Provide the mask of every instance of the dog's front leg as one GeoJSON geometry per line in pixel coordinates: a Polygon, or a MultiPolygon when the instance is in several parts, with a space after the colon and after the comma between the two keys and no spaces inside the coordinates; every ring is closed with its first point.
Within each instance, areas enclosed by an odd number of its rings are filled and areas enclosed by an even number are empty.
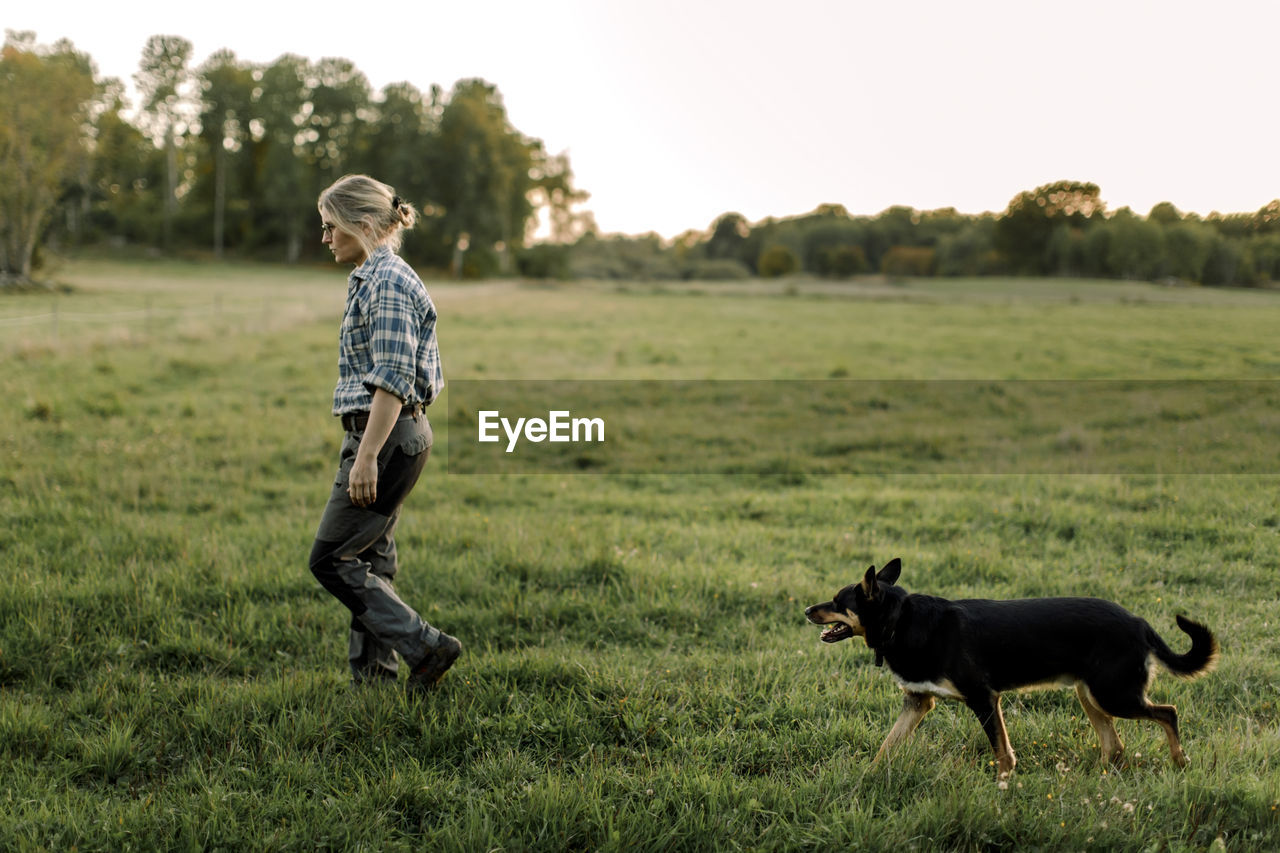
{"type": "Polygon", "coordinates": [[[973,696],[966,695],[965,702],[977,716],[992,746],[998,771],[997,780],[1007,779],[1013,771],[1016,764],[1016,757],[1009,741],[1000,703],[1001,699],[1000,694],[990,691],[983,692],[975,691],[973,696]]]}
{"type": "Polygon", "coordinates": [[[936,705],[936,700],[932,695],[920,693],[905,692],[902,710],[899,716],[876,755],[875,761],[879,761],[888,751],[907,738],[915,729],[923,718],[936,705]]]}

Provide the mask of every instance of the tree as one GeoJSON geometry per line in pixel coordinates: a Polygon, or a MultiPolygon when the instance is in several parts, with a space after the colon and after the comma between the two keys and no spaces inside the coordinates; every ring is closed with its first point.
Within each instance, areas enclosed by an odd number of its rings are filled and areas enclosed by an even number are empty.
{"type": "Polygon", "coordinates": [[[993,250],[994,216],[987,214],[972,220],[957,232],[943,236],[939,241],[937,249],[938,275],[943,276],[975,276],[1003,272],[997,261],[997,253],[993,250]]]}
{"type": "Polygon", "coordinates": [[[307,70],[308,101],[302,105],[305,116],[304,151],[308,163],[313,169],[313,201],[324,188],[350,170],[350,165],[361,161],[361,147],[367,140],[365,136],[365,118],[370,115],[371,88],[366,77],[347,59],[325,58],[307,70]]]}
{"type": "Polygon", "coordinates": [[[1172,225],[1181,222],[1183,218],[1182,214],[1171,202],[1160,202],[1153,206],[1148,215],[1148,220],[1162,225],[1172,225]]]}
{"type": "Polygon", "coordinates": [[[1214,237],[1212,230],[1200,223],[1189,221],[1183,221],[1164,227],[1167,275],[1189,282],[1200,282],[1213,245],[1214,237]]]}
{"type": "Polygon", "coordinates": [[[147,39],[135,81],[143,99],[142,118],[163,148],[166,158],[166,191],[163,212],[163,244],[165,248],[172,248],[174,221],[177,209],[178,179],[177,138],[184,115],[191,76],[188,67],[192,51],[192,43],[178,36],[156,35],[147,39]]]}
{"type": "Polygon", "coordinates": [[[87,164],[85,133],[89,105],[96,93],[93,70],[87,55],[76,52],[70,42],[60,41],[50,50],[36,46],[34,34],[8,32],[0,53],[0,284],[30,281],[35,251],[49,215],[57,203],[66,184],[76,179],[87,164]]]}
{"type": "Polygon", "coordinates": [[[1250,250],[1253,256],[1257,275],[1260,283],[1267,284],[1280,283],[1280,234],[1273,234],[1259,237],[1250,242],[1250,250]]]}
{"type": "Polygon", "coordinates": [[[1163,230],[1158,223],[1140,218],[1127,208],[1121,208],[1112,218],[1107,227],[1111,234],[1107,257],[1108,266],[1115,274],[1127,279],[1154,280],[1162,276],[1166,268],[1166,246],[1163,230]]]}
{"type": "Polygon", "coordinates": [[[423,93],[406,81],[389,85],[383,89],[379,100],[374,103],[375,116],[364,132],[359,153],[362,162],[354,164],[355,170],[372,174],[394,187],[401,196],[422,208],[430,193],[430,177],[420,165],[436,123],[431,103],[423,93]]]}
{"type": "Polygon", "coordinates": [[[1220,234],[1215,234],[1212,239],[1202,275],[1202,282],[1207,285],[1218,286],[1229,286],[1243,284],[1240,273],[1244,254],[1239,242],[1230,239],[1220,234]]]}
{"type": "Polygon", "coordinates": [[[969,224],[970,218],[960,213],[953,207],[949,207],[920,212],[916,217],[915,240],[916,245],[936,248],[942,240],[961,231],[969,224]]]}
{"type": "Polygon", "coordinates": [[[863,245],[867,226],[850,218],[846,215],[823,222],[819,222],[805,230],[802,256],[804,268],[820,275],[841,278],[865,272],[870,268],[863,245]]]}
{"type": "Polygon", "coordinates": [[[1062,224],[1082,228],[1090,218],[1106,211],[1097,184],[1068,181],[1060,181],[1020,193],[1010,203],[1004,214],[998,219],[994,238],[995,246],[1018,272],[1040,274],[1050,272],[1047,251],[1055,229],[1062,224]]]}
{"type": "Polygon", "coordinates": [[[255,171],[254,242],[258,245],[283,247],[286,260],[292,263],[301,258],[308,221],[315,223],[315,245],[319,245],[316,199],[318,194],[305,159],[305,147],[311,132],[304,128],[311,109],[308,62],[300,56],[285,54],[262,71],[255,121],[260,125],[254,160],[255,171]]]}
{"type": "Polygon", "coordinates": [[[1055,275],[1067,276],[1080,275],[1086,267],[1085,254],[1085,232],[1077,227],[1064,223],[1055,227],[1046,248],[1045,264],[1048,271],[1055,275]]]}
{"type": "Polygon", "coordinates": [[[920,214],[913,208],[904,206],[893,206],[883,211],[875,218],[869,222],[865,246],[868,261],[874,269],[880,267],[884,256],[893,246],[911,246],[916,244],[915,233],[920,214]]]}
{"type": "Polygon", "coordinates": [[[546,161],[541,142],[525,136],[510,125],[498,89],[481,79],[459,80],[441,112],[438,131],[433,135],[425,165],[433,179],[432,202],[437,214],[428,225],[437,249],[443,248],[455,254],[450,264],[456,274],[482,275],[495,270],[511,271],[514,251],[521,246],[534,209],[531,193],[537,185],[536,167],[546,161]],[[465,256],[468,250],[473,254],[469,266],[465,256]]]}
{"type": "Polygon", "coordinates": [[[162,205],[161,195],[165,186],[164,156],[148,138],[123,116],[127,109],[123,95],[123,84],[111,78],[102,85],[103,93],[94,124],[94,135],[89,179],[90,207],[89,224],[91,229],[118,239],[151,242],[159,230],[158,213],[162,205]]]}
{"type": "Polygon", "coordinates": [[[1112,232],[1104,220],[1084,232],[1082,251],[1083,272],[1084,276],[1101,278],[1115,275],[1108,262],[1112,240],[1112,232]]]}
{"type": "Polygon", "coordinates": [[[201,136],[211,159],[213,208],[212,234],[214,255],[221,259],[225,245],[226,204],[230,174],[236,170],[232,161],[252,140],[250,124],[253,117],[254,95],[257,85],[254,68],[238,61],[232,51],[222,50],[212,55],[198,72],[201,91],[201,136]]]}
{"type": "Polygon", "coordinates": [[[1280,199],[1275,199],[1260,209],[1253,217],[1253,228],[1260,233],[1280,233],[1280,199]]]}
{"type": "MultiPolygon", "coordinates": [[[[574,207],[585,202],[591,195],[575,187],[567,153],[545,156],[539,146],[535,152],[535,164],[531,174],[534,184],[531,193],[530,200],[536,211],[547,211],[551,242],[564,245],[572,243],[596,228],[594,219],[589,212],[574,211],[574,207]]],[[[531,236],[526,232],[526,241],[531,236]]]]}
{"type": "Polygon", "coordinates": [[[751,232],[750,226],[745,216],[736,212],[729,212],[719,216],[712,225],[710,235],[704,246],[706,257],[713,260],[722,259],[742,259],[742,253],[751,232]]]}

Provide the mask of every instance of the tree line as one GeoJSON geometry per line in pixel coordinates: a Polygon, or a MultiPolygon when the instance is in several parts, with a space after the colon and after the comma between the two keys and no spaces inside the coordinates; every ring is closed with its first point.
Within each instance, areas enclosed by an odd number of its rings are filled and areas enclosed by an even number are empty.
{"type": "Polygon", "coordinates": [[[567,251],[546,247],[565,276],[598,278],[725,279],[780,276],[799,272],[835,279],[876,272],[893,278],[1004,275],[1061,276],[1142,280],[1225,286],[1264,286],[1280,284],[1280,199],[1251,214],[1184,214],[1168,202],[1159,203],[1144,217],[1125,207],[1108,213],[1098,185],[1062,180],[1017,194],[1004,212],[967,215],[950,208],[926,211],[894,206],[875,216],[853,216],[841,205],[823,205],[804,215],[753,223],[733,211],[717,218],[705,232],[689,232],[666,244],[655,235],[632,237],[586,235],[567,251]]]}
{"type": "Polygon", "coordinates": [[[8,32],[0,58],[0,229],[4,236],[0,267],[10,279],[29,278],[40,244],[49,239],[74,245],[110,243],[150,246],[170,251],[194,250],[295,262],[323,256],[315,201],[321,190],[343,174],[365,171],[392,185],[421,211],[420,225],[406,242],[406,253],[423,266],[475,276],[514,272],[538,213],[549,218],[551,237],[564,242],[586,226],[585,214],[573,210],[587,195],[574,187],[569,161],[511,125],[499,89],[480,79],[460,80],[446,93],[437,85],[424,92],[405,81],[375,91],[350,60],[331,58],[314,61],[287,53],[267,65],[245,61],[224,49],[193,68],[191,42],[175,35],[149,38],[134,76],[139,101],[132,110],[120,79],[97,79],[90,57],[65,40],[49,48],[36,43],[34,34],[8,32]]]}
{"type": "Polygon", "coordinates": [[[1064,180],[1019,193],[999,215],[892,207],[873,217],[852,215],[841,205],[828,203],[805,215],[751,222],[733,211],[667,242],[656,235],[601,235],[582,205],[588,194],[575,187],[569,160],[511,126],[498,88],[482,79],[459,80],[450,91],[400,82],[376,91],[348,59],[311,60],[288,53],[267,64],[244,61],[226,49],[193,67],[191,42],[176,36],[152,36],[145,45],[134,79],[140,102],[130,106],[121,80],[97,78],[91,59],[66,41],[42,47],[31,33],[8,32],[0,56],[0,282],[29,280],[43,245],[123,244],[296,262],[321,258],[315,201],[321,189],[346,172],[367,172],[391,184],[423,214],[404,248],[410,260],[440,274],[471,277],[508,274],[562,278],[719,279],[804,273],[835,278],[871,273],[905,276],[1061,275],[1252,286],[1280,282],[1280,199],[1248,214],[1185,215],[1167,202],[1142,215],[1126,208],[1109,212],[1097,184],[1064,180]],[[549,223],[549,236],[535,243],[532,233],[540,215],[549,223]]]}

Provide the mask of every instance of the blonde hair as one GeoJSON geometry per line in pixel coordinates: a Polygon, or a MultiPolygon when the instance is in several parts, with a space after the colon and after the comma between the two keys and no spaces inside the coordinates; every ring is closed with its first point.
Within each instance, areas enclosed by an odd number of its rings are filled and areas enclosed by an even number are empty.
{"type": "Polygon", "coordinates": [[[341,177],[319,195],[317,204],[322,217],[338,228],[353,235],[368,255],[384,245],[398,252],[402,244],[404,231],[413,227],[418,214],[413,206],[396,195],[391,187],[366,175],[350,174],[341,177]]]}

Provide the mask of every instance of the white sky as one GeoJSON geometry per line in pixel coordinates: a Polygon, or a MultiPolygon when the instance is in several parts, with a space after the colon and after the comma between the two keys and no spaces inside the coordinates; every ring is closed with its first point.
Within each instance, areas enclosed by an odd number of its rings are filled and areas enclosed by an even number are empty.
{"type": "Polygon", "coordinates": [[[1017,192],[1063,178],[1096,182],[1111,210],[1127,205],[1144,214],[1158,201],[1171,201],[1185,212],[1253,212],[1280,195],[1280,40],[1280,0],[967,0],[773,0],[484,0],[284,3],[236,0],[108,3],[75,1],[11,4],[1,17],[5,29],[34,30],[43,45],[65,37],[94,58],[101,74],[130,81],[148,35],[177,34],[194,42],[194,65],[226,47],[245,60],[267,63],[286,51],[307,57],[344,56],[366,74],[375,90],[397,80],[449,89],[461,77],[481,77],[499,86],[513,124],[555,153],[567,151],[578,185],[593,195],[587,204],[604,232],[676,234],[689,228],[704,229],[722,212],[738,211],[752,221],[807,212],[821,203],[840,203],[856,214],[874,214],[896,203],[923,209],[953,206],[963,212],[1002,211],[1017,192]]]}

